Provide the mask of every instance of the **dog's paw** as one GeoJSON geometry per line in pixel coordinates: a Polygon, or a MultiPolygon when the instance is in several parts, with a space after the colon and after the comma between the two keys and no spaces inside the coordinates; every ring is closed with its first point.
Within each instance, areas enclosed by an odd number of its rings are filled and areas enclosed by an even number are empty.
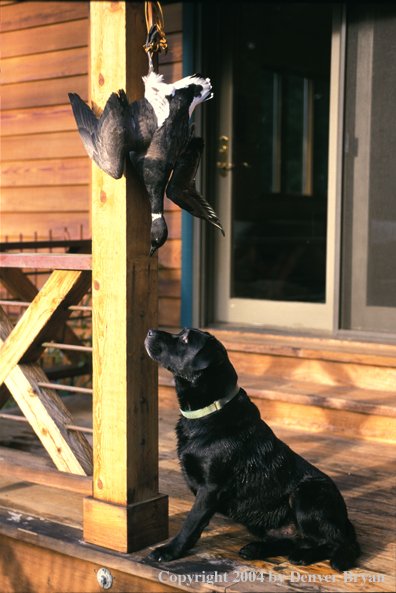
{"type": "Polygon", "coordinates": [[[252,542],[243,547],[239,552],[239,556],[244,559],[247,560],[262,559],[263,547],[262,542],[252,542]]]}
{"type": "Polygon", "coordinates": [[[158,562],[167,562],[181,557],[175,552],[170,544],[166,544],[156,548],[149,554],[148,558],[153,561],[158,562]]]}
{"type": "Polygon", "coordinates": [[[348,559],[341,559],[343,558],[336,559],[332,558],[331,560],[330,558],[330,565],[333,569],[334,570],[341,573],[350,569],[352,564],[348,562],[348,559]]]}
{"type": "Polygon", "coordinates": [[[299,549],[291,553],[288,557],[288,561],[293,564],[296,565],[308,565],[313,563],[314,561],[311,557],[310,550],[306,549],[299,549]]]}
{"type": "Polygon", "coordinates": [[[316,548],[300,548],[291,553],[288,557],[288,561],[292,564],[297,564],[301,566],[306,566],[309,564],[313,564],[318,561],[322,559],[318,554],[316,548]]]}

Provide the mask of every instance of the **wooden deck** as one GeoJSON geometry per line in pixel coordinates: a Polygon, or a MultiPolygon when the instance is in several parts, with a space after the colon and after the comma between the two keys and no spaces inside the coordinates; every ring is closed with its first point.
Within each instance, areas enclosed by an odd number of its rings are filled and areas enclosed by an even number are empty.
{"type": "MultiPolygon", "coordinates": [[[[237,551],[252,539],[246,530],[221,516],[216,515],[191,553],[181,560],[162,564],[151,563],[147,559],[150,548],[128,555],[85,543],[82,535],[84,493],[71,492],[4,476],[0,478],[0,572],[2,592],[22,593],[47,591],[77,593],[103,590],[97,582],[97,570],[103,566],[110,571],[114,579],[111,591],[225,591],[229,592],[292,591],[394,591],[396,587],[395,572],[395,470],[393,445],[323,433],[313,433],[273,424],[276,433],[294,449],[325,471],[336,481],[346,500],[351,520],[355,525],[362,551],[358,567],[346,575],[334,573],[326,561],[310,567],[295,567],[280,557],[267,562],[242,563],[237,551]]],[[[180,472],[175,449],[174,427],[178,413],[166,404],[169,399],[169,388],[160,400],[160,492],[169,495],[169,528],[171,537],[178,531],[193,502],[193,497],[186,487],[180,472]]],[[[43,465],[54,466],[28,425],[0,418],[0,446],[15,448],[14,461],[32,453],[43,455],[43,465]]],[[[82,396],[64,398],[77,424],[87,426],[91,423],[90,397],[82,396]]],[[[2,449],[0,459],[9,454],[2,449]]]]}

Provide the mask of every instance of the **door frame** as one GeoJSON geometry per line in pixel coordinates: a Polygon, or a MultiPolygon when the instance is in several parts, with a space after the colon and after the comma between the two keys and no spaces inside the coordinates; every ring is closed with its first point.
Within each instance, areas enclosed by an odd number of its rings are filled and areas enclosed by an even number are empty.
{"type": "MultiPolygon", "coordinates": [[[[204,273],[201,279],[201,289],[194,290],[193,315],[193,323],[203,326],[209,323],[213,325],[241,325],[245,327],[256,327],[288,331],[309,331],[334,334],[339,328],[339,299],[341,220],[344,86],[346,34],[346,9],[341,5],[335,5],[333,13],[333,22],[330,83],[329,162],[326,281],[326,303],[312,303],[268,301],[249,299],[231,299],[223,288],[229,286],[231,219],[230,197],[231,173],[225,178],[215,173],[215,193],[217,200],[215,207],[226,233],[225,239],[216,232],[212,238],[212,245],[206,248],[206,266],[201,266],[204,262],[202,250],[204,238],[201,230],[200,241],[194,241],[194,277],[196,281],[199,276],[199,270],[204,268],[204,273]],[[212,283],[209,279],[208,249],[213,255],[213,250],[220,254],[212,269],[212,283]],[[227,191],[229,196],[227,206],[219,198],[219,183],[223,184],[221,189],[227,191]],[[212,308],[202,294],[207,292],[210,283],[213,302],[212,308]],[[241,315],[248,307],[252,313],[249,321],[241,320],[241,315]],[[218,311],[228,310],[226,321],[219,319],[218,311]],[[223,287],[222,294],[216,292],[216,284],[223,287]],[[201,305],[206,300],[206,315],[201,305]]],[[[226,135],[230,128],[232,105],[231,65],[229,55],[226,51],[221,57],[221,75],[224,79],[214,81],[216,86],[228,89],[228,97],[222,97],[218,128],[210,157],[212,162],[204,167],[208,171],[213,165],[213,149],[217,150],[218,139],[222,134],[226,135]]],[[[214,134],[213,127],[205,133],[214,134]]]]}

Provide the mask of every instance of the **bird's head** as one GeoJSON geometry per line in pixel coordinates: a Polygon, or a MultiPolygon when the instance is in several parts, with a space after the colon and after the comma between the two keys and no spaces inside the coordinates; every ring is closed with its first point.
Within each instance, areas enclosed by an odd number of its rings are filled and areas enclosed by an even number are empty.
{"type": "Polygon", "coordinates": [[[168,234],[167,226],[162,214],[160,215],[155,215],[154,213],[151,228],[150,240],[151,242],[150,256],[152,256],[154,252],[166,242],[168,234]]]}

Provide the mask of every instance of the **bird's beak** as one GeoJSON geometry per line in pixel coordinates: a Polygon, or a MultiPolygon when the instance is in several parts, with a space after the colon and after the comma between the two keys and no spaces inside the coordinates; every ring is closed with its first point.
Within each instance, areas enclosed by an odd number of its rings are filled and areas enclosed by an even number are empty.
{"type": "Polygon", "coordinates": [[[151,257],[155,252],[157,249],[157,247],[156,246],[152,246],[150,250],[149,256],[151,257]]]}

